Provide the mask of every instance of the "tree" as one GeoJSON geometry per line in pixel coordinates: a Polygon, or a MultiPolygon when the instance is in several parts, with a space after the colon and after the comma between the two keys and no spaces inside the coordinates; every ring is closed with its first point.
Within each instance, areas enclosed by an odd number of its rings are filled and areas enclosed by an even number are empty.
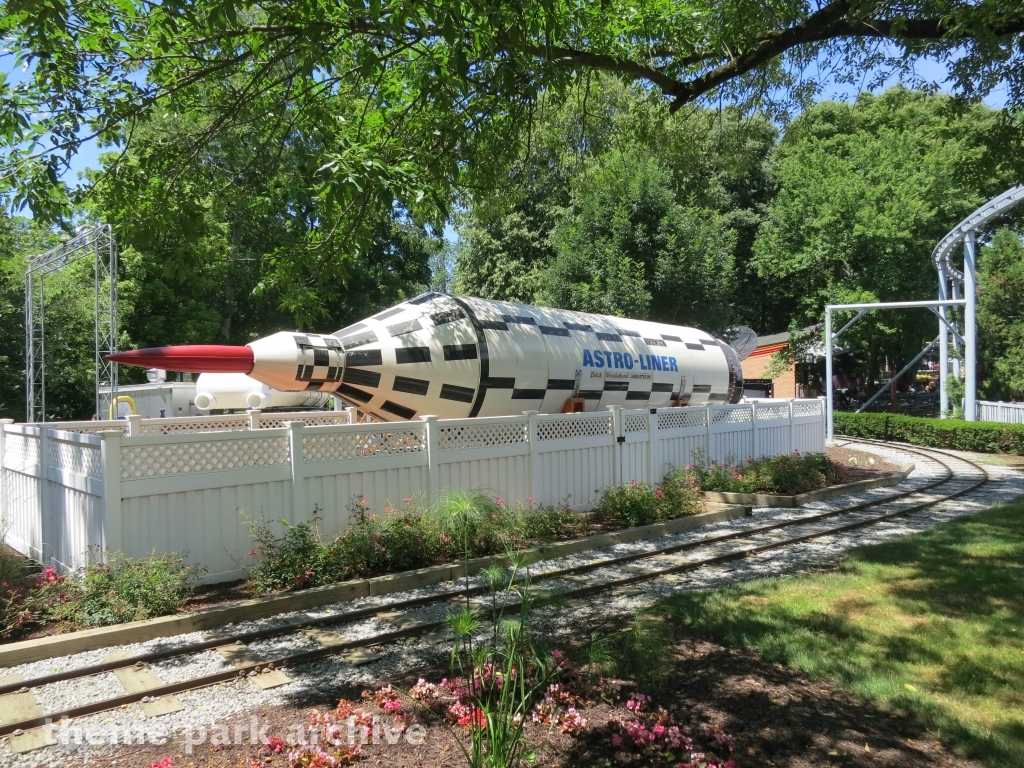
{"type": "MultiPolygon", "coordinates": [[[[244,123],[269,150],[282,121],[321,139],[315,146],[316,198],[323,206],[312,242],[337,236],[351,253],[371,240],[376,220],[396,208],[422,211],[422,219],[446,214],[455,190],[488,181],[490,163],[514,154],[540,93],[562,91],[589,73],[603,72],[663,94],[670,111],[720,97],[749,109],[766,108],[779,114],[817,91],[807,63],[818,62],[851,80],[865,72],[881,77],[893,71],[909,74],[922,55],[950,66],[957,91],[973,99],[1003,84],[1012,104],[1024,103],[1024,10],[1017,0],[917,0],[890,2],[748,0],[727,4],[703,0],[638,5],[620,0],[599,3],[532,2],[368,2],[213,0],[151,3],[138,0],[4,0],[0,26],[18,64],[27,66],[24,83],[6,77],[0,84],[0,134],[6,138],[2,175],[17,205],[28,205],[38,218],[61,216],[70,202],[58,180],[70,157],[90,137],[130,143],[134,128],[155,115],[205,109],[214,119],[194,138],[197,150],[244,123]]],[[[316,273],[316,256],[293,252],[286,261],[301,263],[300,276],[316,273]]]]}
{"type": "MultiPolygon", "coordinates": [[[[1020,128],[1006,121],[1001,113],[976,105],[961,111],[952,99],[896,87],[879,96],[863,95],[853,104],[825,102],[813,107],[789,126],[775,156],[778,190],[756,243],[754,261],[761,276],[789,298],[796,325],[819,323],[824,304],[921,299],[935,296],[936,274],[929,258],[932,249],[949,228],[991,196],[1014,184],[1024,170],[1020,128]]],[[[934,337],[934,318],[919,310],[871,315],[852,328],[842,343],[867,359],[868,374],[876,377],[888,357],[892,366],[905,359],[934,337]]]]}
{"type": "Polygon", "coordinates": [[[1019,234],[1009,228],[1002,228],[995,234],[990,245],[982,248],[978,262],[977,344],[979,355],[979,379],[982,396],[992,400],[1024,400],[1024,245],[1019,234]]]}
{"type": "Polygon", "coordinates": [[[553,240],[557,254],[541,275],[539,297],[545,303],[584,311],[653,319],[676,324],[696,324],[711,331],[721,330],[730,318],[734,237],[711,211],[684,207],[676,203],[670,185],[670,176],[652,156],[636,148],[627,152],[609,152],[591,160],[574,181],[571,205],[554,229],[553,240]]]}
{"type": "MultiPolygon", "coordinates": [[[[626,86],[608,77],[593,77],[561,99],[548,95],[541,99],[530,129],[529,150],[508,167],[498,188],[477,190],[469,197],[459,223],[460,247],[457,257],[458,289],[477,295],[519,301],[541,301],[583,307],[634,307],[633,311],[670,318],[693,317],[720,320],[723,309],[729,309],[737,321],[761,327],[772,321],[771,292],[748,267],[754,237],[773,189],[768,157],[778,131],[763,117],[743,118],[738,111],[693,109],[673,114],[661,99],[635,86],[626,86]],[[730,243],[745,290],[722,294],[719,284],[687,293],[700,271],[685,277],[672,273],[666,259],[660,272],[651,267],[636,272],[627,261],[601,265],[599,278],[592,254],[569,252],[576,246],[564,237],[569,220],[577,221],[582,209],[582,198],[590,196],[598,207],[615,205],[607,199],[596,203],[600,184],[624,185],[625,180],[611,173],[595,176],[597,168],[611,169],[626,156],[654,161],[663,200],[647,199],[642,205],[655,204],[649,215],[660,216],[671,208],[676,233],[683,237],[680,247],[720,254],[721,245],[730,243]],[[660,282],[684,289],[670,296],[658,291],[645,298],[660,282]],[[675,298],[683,298],[690,306],[668,309],[675,298]],[[557,279],[570,279],[576,287],[554,285],[557,279]]],[[[633,254],[627,238],[613,246],[622,257],[655,263],[646,256],[633,254]]],[[[589,252],[596,246],[582,235],[580,246],[589,252]]],[[[683,259],[675,265],[692,270],[695,263],[683,259]]],[[[609,196],[624,194],[625,187],[605,190],[609,196]]],[[[730,286],[730,270],[720,285],[730,286]]],[[[591,216],[590,226],[603,226],[591,216]]]]}

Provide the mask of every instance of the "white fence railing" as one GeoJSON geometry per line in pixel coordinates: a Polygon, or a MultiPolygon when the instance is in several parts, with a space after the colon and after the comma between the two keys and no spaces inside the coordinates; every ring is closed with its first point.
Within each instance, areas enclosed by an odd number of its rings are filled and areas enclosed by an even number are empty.
{"type": "Polygon", "coordinates": [[[982,421],[1012,424],[1024,424],[1024,403],[1008,403],[1000,402],[978,401],[978,420],[982,421]]]}
{"type": "Polygon", "coordinates": [[[430,498],[447,489],[475,487],[512,502],[589,507],[604,488],[633,480],[657,482],[673,467],[692,463],[696,451],[709,460],[739,462],[759,456],[824,451],[823,403],[818,400],[781,400],[705,407],[630,410],[614,407],[606,412],[442,420],[428,416],[419,421],[369,424],[347,423],[351,414],[341,413],[331,425],[289,415],[287,423],[267,425],[263,416],[208,417],[205,426],[193,419],[135,419],[111,423],[95,433],[97,422],[28,425],[5,422],[0,433],[0,500],[5,540],[17,550],[66,570],[80,569],[99,552],[120,550],[132,557],[151,551],[188,553],[188,561],[204,566],[209,582],[241,577],[252,561],[246,554],[253,546],[238,510],[253,517],[293,524],[308,520],[315,506],[320,510],[322,535],[333,536],[348,527],[352,502],[364,499],[372,510],[401,509],[405,499],[420,495],[430,498]]]}

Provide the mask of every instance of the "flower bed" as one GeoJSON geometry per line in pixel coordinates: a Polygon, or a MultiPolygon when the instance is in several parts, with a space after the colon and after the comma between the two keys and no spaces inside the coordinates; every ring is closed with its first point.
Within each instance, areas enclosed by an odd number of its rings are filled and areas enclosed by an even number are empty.
{"type": "Polygon", "coordinates": [[[355,499],[349,507],[354,523],[343,533],[328,539],[321,535],[317,511],[309,522],[286,526],[285,535],[276,537],[264,521],[245,518],[256,547],[248,554],[256,560],[249,579],[249,589],[256,594],[325,585],[356,578],[364,578],[418,569],[463,559],[500,554],[538,544],[576,538],[603,531],[636,527],[703,512],[703,499],[689,480],[675,473],[657,486],[635,482],[605,490],[593,512],[576,512],[566,506],[550,507],[506,503],[477,491],[451,491],[427,507],[416,497],[403,499],[401,508],[386,507],[383,514],[371,514],[365,499],[355,499]]]}
{"type": "Polygon", "coordinates": [[[706,465],[700,462],[687,466],[677,472],[680,482],[690,482],[703,492],[796,495],[847,482],[850,475],[844,466],[819,453],[805,454],[795,453],[788,455],[782,455],[753,460],[737,466],[712,462],[706,465]]]}

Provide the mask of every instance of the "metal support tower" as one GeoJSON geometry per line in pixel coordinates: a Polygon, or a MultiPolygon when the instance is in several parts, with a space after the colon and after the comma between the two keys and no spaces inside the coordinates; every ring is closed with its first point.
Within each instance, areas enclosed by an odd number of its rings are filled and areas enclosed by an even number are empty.
{"type": "Polygon", "coordinates": [[[112,403],[117,401],[117,365],[104,359],[106,355],[117,351],[118,325],[118,300],[117,289],[118,251],[109,224],[84,230],[54,249],[29,259],[26,271],[25,326],[26,340],[26,418],[28,422],[45,421],[46,407],[45,384],[45,304],[44,277],[89,256],[93,256],[95,413],[100,413],[100,384],[110,384],[112,403]]]}

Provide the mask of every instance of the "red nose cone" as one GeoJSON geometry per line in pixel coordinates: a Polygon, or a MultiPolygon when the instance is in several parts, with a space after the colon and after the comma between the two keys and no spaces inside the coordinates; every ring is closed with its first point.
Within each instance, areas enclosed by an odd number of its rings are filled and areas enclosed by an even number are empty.
{"type": "Polygon", "coordinates": [[[252,371],[254,364],[253,350],[247,346],[207,345],[182,345],[125,351],[107,355],[106,359],[118,363],[148,368],[155,368],[174,371],[204,373],[248,373],[252,371]]]}

